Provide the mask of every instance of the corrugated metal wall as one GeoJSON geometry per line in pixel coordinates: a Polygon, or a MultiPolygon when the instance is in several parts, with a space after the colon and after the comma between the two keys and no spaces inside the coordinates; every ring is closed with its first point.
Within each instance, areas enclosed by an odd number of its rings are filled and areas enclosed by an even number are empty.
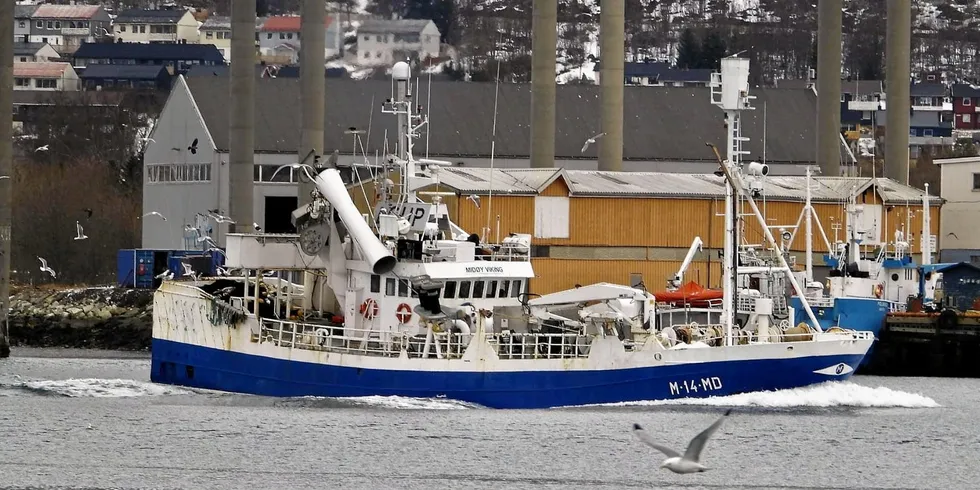
{"type": "MultiPolygon", "coordinates": [[[[631,274],[642,274],[642,278],[649,291],[656,291],[664,289],[667,279],[673,275],[681,265],[680,261],[595,260],[588,260],[538,258],[532,260],[536,278],[531,281],[530,291],[539,294],[546,294],[572,288],[577,284],[585,285],[601,282],[629,285],[631,274]]],[[[721,270],[720,263],[715,261],[711,263],[710,278],[707,265],[703,262],[692,263],[685,275],[685,280],[693,280],[703,285],[718,286],[721,270]]]]}

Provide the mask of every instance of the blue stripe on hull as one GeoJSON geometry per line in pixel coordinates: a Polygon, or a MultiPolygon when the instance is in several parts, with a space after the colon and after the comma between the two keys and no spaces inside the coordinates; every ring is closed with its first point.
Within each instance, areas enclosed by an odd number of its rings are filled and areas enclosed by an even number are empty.
{"type": "MultiPolygon", "coordinates": [[[[825,330],[833,326],[837,326],[858,331],[867,331],[873,333],[877,339],[882,328],[889,308],[889,302],[884,300],[869,298],[859,298],[839,297],[833,299],[833,306],[812,308],[820,326],[825,330]]],[[[789,300],[795,311],[795,324],[802,322],[809,323],[809,319],[798,297],[794,296],[789,300]]],[[[862,362],[861,366],[868,364],[874,350],[874,343],[862,362]]]]}
{"type": "Polygon", "coordinates": [[[835,376],[813,373],[840,363],[854,367],[861,361],[862,355],[832,355],[783,360],[730,361],[601,371],[435,372],[376,370],[300,362],[232,352],[153,338],[151,380],[160,383],[268,396],[307,396],[350,397],[378,395],[429,398],[440,396],[474,403],[493,408],[534,408],[692,397],[721,396],[754,391],[794,388],[831,380],[846,380],[851,373],[835,376]]]}

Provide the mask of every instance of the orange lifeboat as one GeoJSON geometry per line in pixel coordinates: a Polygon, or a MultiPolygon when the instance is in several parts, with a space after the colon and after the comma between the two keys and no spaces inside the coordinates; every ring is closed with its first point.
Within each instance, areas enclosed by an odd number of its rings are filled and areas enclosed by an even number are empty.
{"type": "Polygon", "coordinates": [[[709,301],[722,299],[723,295],[723,290],[707,289],[692,281],[687,283],[675,290],[666,290],[653,293],[658,303],[667,303],[677,306],[688,305],[692,307],[707,307],[709,301]]]}

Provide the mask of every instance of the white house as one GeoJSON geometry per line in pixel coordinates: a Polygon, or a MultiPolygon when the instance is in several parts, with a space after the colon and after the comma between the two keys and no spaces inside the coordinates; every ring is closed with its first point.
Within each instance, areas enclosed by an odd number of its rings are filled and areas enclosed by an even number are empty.
{"type": "Polygon", "coordinates": [[[60,58],[60,54],[52,47],[48,44],[44,43],[30,43],[16,42],[14,45],[14,62],[46,62],[60,58]]]}
{"type": "Polygon", "coordinates": [[[113,34],[115,38],[123,42],[142,43],[197,43],[199,38],[197,21],[189,10],[176,8],[158,10],[136,9],[130,9],[122,12],[113,20],[113,34]]]}
{"type": "Polygon", "coordinates": [[[977,226],[977,219],[980,215],[980,157],[965,157],[961,158],[937,159],[933,162],[941,167],[941,197],[946,201],[941,210],[939,239],[940,257],[941,262],[958,262],[965,261],[980,265],[980,226],[977,226]]]}
{"type": "Polygon", "coordinates": [[[102,6],[78,5],[45,5],[39,5],[31,15],[31,27],[29,42],[49,44],[61,53],[73,53],[81,44],[95,42],[102,39],[109,34],[111,19],[102,6]]]}
{"type": "MultiPolygon", "coordinates": [[[[300,16],[273,16],[266,19],[258,30],[258,38],[260,53],[264,56],[280,56],[289,58],[290,62],[294,63],[298,62],[298,55],[301,44],[300,36],[301,24],[300,16]]],[[[335,17],[325,14],[325,50],[324,55],[325,59],[341,54],[341,50],[343,46],[340,30],[340,26],[335,17]]]]}
{"type": "Polygon", "coordinates": [[[364,20],[357,30],[357,59],[359,65],[390,65],[396,62],[416,58],[422,60],[428,58],[438,57],[440,53],[440,32],[432,20],[399,19],[401,20],[364,20]]]}
{"type": "Polygon", "coordinates": [[[28,90],[67,91],[80,90],[79,77],[69,62],[14,62],[14,90],[28,90]]]}

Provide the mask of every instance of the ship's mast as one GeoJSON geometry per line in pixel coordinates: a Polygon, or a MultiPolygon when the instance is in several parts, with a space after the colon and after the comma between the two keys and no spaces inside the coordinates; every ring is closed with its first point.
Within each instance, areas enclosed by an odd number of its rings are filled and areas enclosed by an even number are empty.
{"type": "Polygon", "coordinates": [[[812,237],[812,219],[811,196],[811,187],[812,183],[810,166],[806,168],[806,181],[805,206],[804,210],[805,214],[805,279],[806,283],[805,287],[809,287],[809,284],[813,282],[812,237]]]}
{"type": "Polygon", "coordinates": [[[921,265],[927,265],[931,264],[932,247],[931,234],[930,198],[929,193],[929,183],[924,183],[924,193],[922,198],[923,208],[921,250],[922,256],[921,261],[921,265]]]}

